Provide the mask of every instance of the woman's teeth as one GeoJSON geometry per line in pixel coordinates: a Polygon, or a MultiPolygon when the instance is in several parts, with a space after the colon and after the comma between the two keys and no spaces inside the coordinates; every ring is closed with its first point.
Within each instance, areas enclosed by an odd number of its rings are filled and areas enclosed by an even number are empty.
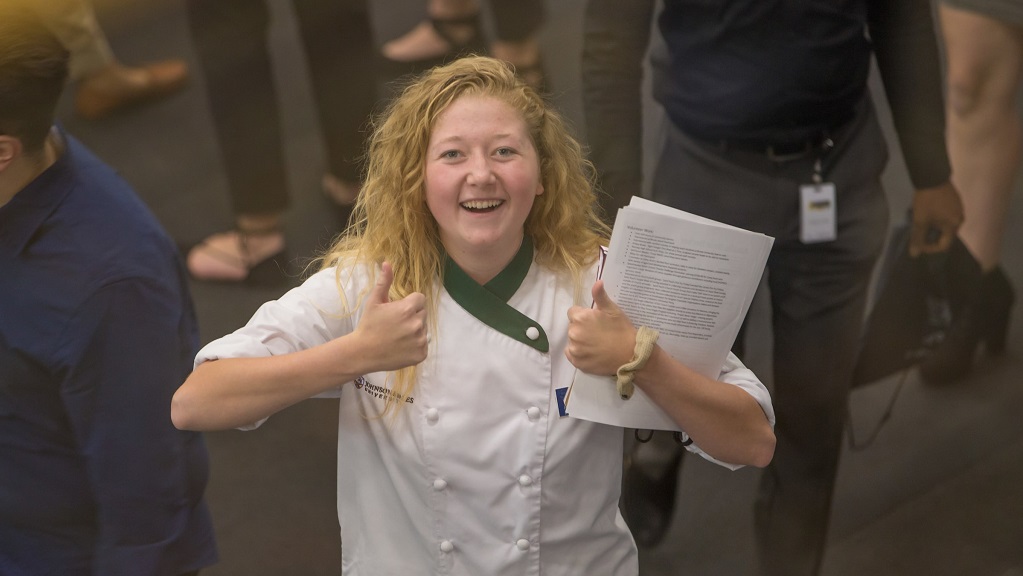
{"type": "Polygon", "coordinates": [[[461,203],[462,207],[468,210],[477,211],[489,210],[497,207],[502,204],[503,201],[499,200],[474,200],[472,201],[468,201],[461,203]]]}

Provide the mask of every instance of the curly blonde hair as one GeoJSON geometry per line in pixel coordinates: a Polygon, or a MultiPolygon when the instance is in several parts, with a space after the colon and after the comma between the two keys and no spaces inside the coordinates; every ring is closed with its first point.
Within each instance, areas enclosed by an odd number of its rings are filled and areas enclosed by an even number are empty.
{"type": "MultiPolygon", "coordinates": [[[[533,241],[535,262],[557,271],[570,273],[578,281],[584,269],[593,262],[610,232],[601,217],[593,180],[595,171],[560,115],[525,83],[515,76],[513,69],[501,60],[473,55],[433,69],[413,79],[374,123],[368,147],[367,172],[361,193],[353,209],[351,225],[320,258],[321,268],[337,267],[339,284],[341,269],[359,263],[391,262],[395,276],[389,296],[397,300],[417,291],[427,296],[428,318],[435,318],[437,292],[442,284],[444,252],[436,222],[427,205],[424,186],[426,150],[437,118],[461,96],[497,98],[520,113],[537,152],[544,194],[536,197],[523,231],[533,241]]],[[[415,382],[415,366],[398,371],[394,389],[396,398],[385,411],[402,404],[415,382]]]]}

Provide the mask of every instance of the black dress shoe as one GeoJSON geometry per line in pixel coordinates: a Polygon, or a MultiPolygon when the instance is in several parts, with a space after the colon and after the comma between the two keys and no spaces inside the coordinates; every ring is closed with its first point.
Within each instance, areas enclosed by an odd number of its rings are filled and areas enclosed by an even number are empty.
{"type": "Polygon", "coordinates": [[[943,341],[924,358],[919,367],[921,376],[927,384],[946,384],[960,380],[970,372],[979,345],[983,342],[988,353],[994,355],[1004,353],[1011,309],[1015,299],[1013,288],[1000,268],[995,268],[982,276],[971,296],[956,315],[943,341]]]}
{"type": "Polygon", "coordinates": [[[668,468],[660,478],[656,478],[634,462],[629,463],[624,473],[621,507],[622,513],[638,545],[642,547],[653,547],[662,541],[670,527],[674,512],[681,461],[685,452],[684,448],[676,447],[676,451],[668,468]]]}

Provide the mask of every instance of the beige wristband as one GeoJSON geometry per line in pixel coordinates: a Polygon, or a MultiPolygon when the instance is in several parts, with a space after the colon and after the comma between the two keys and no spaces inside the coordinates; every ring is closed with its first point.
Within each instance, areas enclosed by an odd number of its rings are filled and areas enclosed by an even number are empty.
{"type": "Polygon", "coordinates": [[[637,331],[633,358],[627,363],[617,369],[617,390],[622,399],[630,399],[634,392],[634,377],[635,371],[642,369],[650,358],[659,335],[658,331],[641,325],[637,331]]]}

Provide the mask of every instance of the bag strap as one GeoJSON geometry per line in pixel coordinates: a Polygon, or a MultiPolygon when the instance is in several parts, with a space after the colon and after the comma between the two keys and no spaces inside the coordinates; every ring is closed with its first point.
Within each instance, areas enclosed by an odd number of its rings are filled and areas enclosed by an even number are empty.
{"type": "Polygon", "coordinates": [[[863,442],[857,442],[852,419],[851,409],[848,400],[846,404],[847,436],[849,450],[854,452],[858,452],[870,447],[876,440],[881,430],[891,417],[895,403],[901,392],[911,369],[906,367],[901,373],[894,391],[891,396],[883,414],[863,442]]]}

